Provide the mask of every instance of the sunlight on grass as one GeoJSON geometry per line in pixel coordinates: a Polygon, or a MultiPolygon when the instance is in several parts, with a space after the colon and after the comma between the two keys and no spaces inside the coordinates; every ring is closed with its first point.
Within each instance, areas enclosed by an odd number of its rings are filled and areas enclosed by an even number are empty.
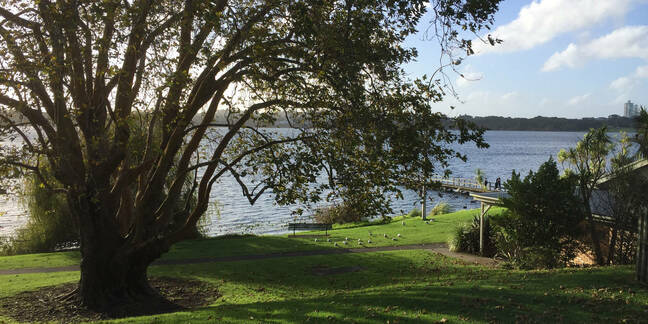
{"type": "MultiPolygon", "coordinates": [[[[346,322],[369,323],[416,323],[441,321],[475,323],[502,322],[589,322],[596,323],[625,321],[635,323],[646,318],[648,306],[648,289],[639,287],[633,279],[633,266],[624,266],[564,269],[541,271],[519,271],[468,265],[458,260],[423,250],[410,250],[354,254],[322,255],[248,261],[207,263],[184,265],[158,265],[150,267],[149,276],[167,276],[201,280],[217,286],[222,296],[202,308],[167,314],[129,318],[111,321],[121,323],[258,323],[346,322]],[[333,270],[331,274],[321,273],[321,269],[333,270]]],[[[78,272],[0,276],[0,296],[7,296],[40,287],[78,280],[78,272]]],[[[416,237],[416,227],[412,219],[408,219],[405,228],[412,222],[412,231],[407,235],[416,237]]],[[[402,224],[398,222],[386,225],[383,229],[402,224]]]]}
{"type": "MultiPolygon", "coordinates": [[[[478,215],[478,210],[466,210],[448,214],[435,216],[433,221],[427,223],[418,218],[411,218],[404,216],[395,217],[391,222],[385,224],[365,223],[337,225],[330,231],[328,237],[323,236],[324,232],[303,232],[294,237],[287,235],[265,236],[231,236],[220,238],[213,238],[181,242],[173,246],[170,252],[163,256],[163,259],[183,259],[217,257],[266,254],[293,251],[300,251],[330,249],[336,248],[333,244],[338,243],[338,248],[348,248],[394,246],[431,243],[445,243],[455,227],[462,223],[471,221],[474,216],[478,215]],[[314,237],[299,237],[299,235],[319,235],[316,242],[314,237]],[[347,244],[342,243],[347,240],[347,244]]],[[[66,266],[80,264],[80,255],[78,251],[48,253],[0,257],[0,269],[10,269],[66,266]]],[[[501,209],[492,209],[491,214],[501,213],[501,209]]]]}

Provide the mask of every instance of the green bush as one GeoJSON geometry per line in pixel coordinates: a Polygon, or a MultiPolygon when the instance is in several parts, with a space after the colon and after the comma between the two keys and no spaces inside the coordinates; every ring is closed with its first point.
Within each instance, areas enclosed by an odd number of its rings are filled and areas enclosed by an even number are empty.
{"type": "Polygon", "coordinates": [[[354,209],[347,204],[343,203],[320,208],[315,211],[313,217],[317,223],[335,224],[333,223],[341,224],[364,221],[362,214],[355,212],[354,209]]]}
{"type": "Polygon", "coordinates": [[[453,212],[452,207],[447,203],[443,202],[435,205],[432,209],[428,214],[428,217],[439,215],[447,214],[453,212]]]}
{"type": "Polygon", "coordinates": [[[405,216],[408,217],[421,217],[422,215],[421,210],[414,208],[405,216]]]}
{"type": "Polygon", "coordinates": [[[523,180],[514,171],[511,179],[504,185],[512,198],[503,199],[504,205],[509,211],[501,216],[493,219],[493,235],[498,255],[520,267],[531,267],[548,268],[564,265],[574,258],[578,246],[576,238],[580,236],[580,229],[578,225],[582,220],[582,212],[574,191],[575,184],[572,178],[565,177],[561,178],[555,162],[551,158],[541,166],[536,173],[530,172],[523,180]]]}
{"type": "MultiPolygon", "coordinates": [[[[452,252],[462,252],[474,254],[479,254],[480,227],[479,220],[479,216],[474,216],[472,223],[464,224],[457,227],[449,242],[449,247],[452,252]]],[[[490,223],[489,218],[484,218],[484,256],[491,257],[495,255],[496,250],[491,238],[490,229],[490,223]]]]}
{"type": "Polygon", "coordinates": [[[455,230],[448,243],[449,250],[453,252],[466,252],[471,253],[478,249],[478,237],[476,238],[477,242],[477,249],[474,248],[475,243],[475,239],[473,233],[469,224],[463,224],[456,227],[455,230]]]}
{"type": "Polygon", "coordinates": [[[70,215],[65,198],[62,194],[53,192],[42,185],[36,176],[31,175],[26,178],[25,185],[24,201],[29,213],[29,219],[23,227],[19,228],[13,237],[7,239],[0,248],[1,254],[18,254],[53,251],[59,249],[78,245],[78,226],[70,215]]]}

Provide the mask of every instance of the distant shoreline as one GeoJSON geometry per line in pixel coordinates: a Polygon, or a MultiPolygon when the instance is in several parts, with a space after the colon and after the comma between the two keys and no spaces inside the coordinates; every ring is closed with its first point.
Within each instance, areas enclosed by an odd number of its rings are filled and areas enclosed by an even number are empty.
{"type": "Polygon", "coordinates": [[[481,117],[475,117],[467,115],[463,115],[458,117],[471,122],[487,130],[520,131],[543,131],[566,132],[573,131],[578,132],[580,131],[585,132],[592,128],[599,128],[607,125],[609,132],[625,131],[630,132],[635,129],[635,120],[631,118],[614,115],[598,118],[591,118],[573,119],[553,117],[545,117],[539,116],[531,118],[520,118],[493,116],[481,117]]]}

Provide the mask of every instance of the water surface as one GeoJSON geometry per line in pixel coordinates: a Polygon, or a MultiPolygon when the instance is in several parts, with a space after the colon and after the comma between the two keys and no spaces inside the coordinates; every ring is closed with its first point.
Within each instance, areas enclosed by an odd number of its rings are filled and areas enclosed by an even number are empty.
{"type": "MultiPolygon", "coordinates": [[[[456,146],[469,157],[466,163],[459,160],[452,161],[450,166],[453,176],[473,178],[477,167],[482,170],[489,182],[494,182],[497,177],[501,177],[503,182],[510,177],[513,170],[524,175],[531,170],[535,170],[550,157],[556,157],[560,149],[571,147],[583,136],[584,132],[546,132],[524,131],[490,131],[485,134],[486,142],[490,144],[489,149],[479,149],[472,145],[456,146]]],[[[207,214],[209,235],[213,236],[231,233],[250,233],[265,234],[286,232],[287,223],[294,221],[296,217],[291,212],[304,206],[299,205],[281,206],[276,205],[271,194],[265,194],[258,199],[254,206],[250,205],[233,177],[224,177],[218,185],[214,185],[211,196],[213,202],[207,214]]],[[[16,198],[0,195],[0,213],[4,213],[0,218],[0,236],[9,236],[26,221],[26,211],[16,198]]],[[[456,194],[442,194],[430,192],[431,203],[446,202],[456,209],[475,208],[479,205],[468,197],[456,194]]],[[[394,210],[398,213],[407,212],[420,204],[416,194],[410,191],[405,191],[403,200],[394,201],[394,210]]],[[[312,210],[308,210],[300,219],[308,222],[312,210]]]]}

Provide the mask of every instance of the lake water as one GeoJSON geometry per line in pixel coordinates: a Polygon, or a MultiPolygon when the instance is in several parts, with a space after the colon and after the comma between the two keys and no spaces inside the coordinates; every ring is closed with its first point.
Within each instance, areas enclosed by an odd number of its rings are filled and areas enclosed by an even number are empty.
{"type": "MultiPolygon", "coordinates": [[[[487,149],[479,149],[472,145],[464,145],[457,147],[469,157],[466,163],[459,160],[453,161],[449,168],[456,177],[473,178],[477,167],[482,170],[489,182],[494,182],[497,177],[501,177],[503,182],[510,177],[512,171],[521,172],[523,176],[531,170],[535,170],[551,156],[555,159],[560,149],[574,146],[584,133],[580,132],[542,132],[520,131],[490,131],[485,133],[485,138],[491,147],[487,149]]],[[[305,206],[276,206],[270,194],[262,195],[252,207],[242,194],[240,188],[233,178],[228,177],[221,180],[220,185],[215,185],[210,197],[214,203],[210,208],[207,215],[207,234],[213,236],[234,233],[248,233],[265,234],[286,232],[287,223],[295,221],[292,211],[305,206]]],[[[0,194],[0,237],[9,236],[27,220],[26,212],[17,199],[0,194]]],[[[430,192],[429,197],[433,200],[429,206],[439,202],[447,202],[455,209],[480,207],[468,197],[459,194],[430,192]]],[[[403,200],[396,200],[393,204],[395,213],[406,212],[420,205],[416,193],[405,191],[403,200]]],[[[304,221],[310,221],[311,209],[299,218],[304,221]]]]}

